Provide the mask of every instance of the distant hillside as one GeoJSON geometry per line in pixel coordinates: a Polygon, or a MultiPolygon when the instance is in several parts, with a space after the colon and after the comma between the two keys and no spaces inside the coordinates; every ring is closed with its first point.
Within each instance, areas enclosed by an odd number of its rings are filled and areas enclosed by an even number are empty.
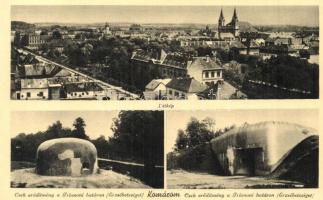
{"type": "Polygon", "coordinates": [[[315,31],[319,31],[319,27],[302,26],[292,25],[256,25],[257,29],[262,32],[294,32],[308,30],[315,31]]]}
{"type": "Polygon", "coordinates": [[[255,32],[259,31],[257,29],[252,26],[254,25],[252,25],[248,22],[239,21],[238,23],[240,31],[241,32],[255,32]]]}
{"type": "Polygon", "coordinates": [[[34,29],[36,26],[34,24],[30,24],[22,21],[11,21],[11,30],[23,30],[34,29]]]}
{"type": "MultiPolygon", "coordinates": [[[[41,27],[57,25],[62,26],[76,26],[80,27],[97,26],[103,26],[106,24],[104,23],[56,23],[52,22],[46,23],[42,23],[30,24],[25,22],[19,21],[13,21],[11,22],[12,28],[13,30],[18,29],[32,29],[36,27],[41,27]]],[[[183,29],[191,28],[192,29],[199,29],[204,28],[208,24],[190,23],[184,23],[180,24],[172,23],[144,23],[140,25],[144,27],[166,28],[174,29],[178,28],[183,29]]],[[[239,26],[241,32],[254,32],[258,31],[248,22],[246,22],[240,21],[242,22],[238,22],[239,26]]],[[[127,27],[134,23],[122,22],[114,22],[112,23],[108,23],[112,26],[116,26],[127,27]]],[[[217,24],[209,24],[210,28],[213,29],[217,29],[217,24]]]]}

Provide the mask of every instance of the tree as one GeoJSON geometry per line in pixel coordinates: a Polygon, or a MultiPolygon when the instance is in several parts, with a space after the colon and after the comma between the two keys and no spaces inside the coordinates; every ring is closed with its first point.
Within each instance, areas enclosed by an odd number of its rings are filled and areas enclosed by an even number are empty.
{"type": "Polygon", "coordinates": [[[188,146],[191,147],[196,146],[205,142],[207,142],[206,135],[207,137],[208,131],[206,125],[202,123],[197,119],[192,117],[186,128],[186,133],[188,134],[189,140],[188,146]]]}
{"type": "Polygon", "coordinates": [[[52,33],[52,38],[55,39],[62,39],[62,36],[59,30],[54,30],[52,33]]]}
{"type": "Polygon", "coordinates": [[[110,155],[114,154],[113,153],[112,151],[111,153],[110,146],[109,142],[106,139],[104,135],[101,135],[101,136],[94,140],[91,140],[91,141],[95,146],[98,152],[98,157],[103,158],[110,158],[110,155]]]}
{"type": "Polygon", "coordinates": [[[144,164],[144,180],[147,184],[160,187],[164,183],[156,171],[156,165],[163,165],[164,153],[164,114],[160,111],[121,111],[117,119],[115,119],[112,128],[114,135],[109,140],[112,145],[112,151],[116,152],[124,160],[131,160],[136,162],[140,162],[144,164]]]}
{"type": "Polygon", "coordinates": [[[184,131],[181,129],[179,129],[178,132],[176,141],[175,146],[175,151],[177,151],[185,149],[188,147],[188,138],[184,131]]]}
{"type": "Polygon", "coordinates": [[[55,123],[48,127],[47,131],[45,132],[46,136],[46,139],[50,139],[59,138],[57,137],[61,136],[62,130],[62,123],[60,121],[56,121],[55,123]]]}
{"type": "Polygon", "coordinates": [[[44,29],[42,31],[41,29],[40,35],[48,35],[48,30],[44,29]]]}
{"type": "Polygon", "coordinates": [[[310,58],[310,54],[308,50],[304,50],[302,49],[300,50],[299,51],[300,57],[303,58],[309,59],[310,58]]]}
{"type": "Polygon", "coordinates": [[[215,131],[215,120],[209,117],[207,117],[201,121],[193,117],[192,117],[188,123],[184,132],[182,129],[178,130],[178,133],[175,145],[175,151],[186,149],[200,145],[210,141],[215,137],[220,135],[220,131],[215,131]]]}
{"type": "Polygon", "coordinates": [[[215,130],[215,127],[216,123],[214,119],[210,117],[206,117],[206,118],[202,120],[202,123],[204,123],[209,131],[212,132],[216,131],[215,130]]]}
{"type": "Polygon", "coordinates": [[[109,140],[112,144],[114,149],[123,159],[127,159],[139,162],[159,164],[163,164],[163,119],[163,112],[157,111],[120,111],[118,118],[114,119],[113,127],[111,128],[114,134],[109,140]]]}
{"type": "Polygon", "coordinates": [[[73,124],[73,125],[75,129],[73,131],[73,136],[77,138],[84,139],[88,139],[90,138],[86,135],[85,130],[85,128],[84,128],[86,125],[84,120],[82,119],[84,118],[79,117],[77,118],[76,118],[73,124]]]}

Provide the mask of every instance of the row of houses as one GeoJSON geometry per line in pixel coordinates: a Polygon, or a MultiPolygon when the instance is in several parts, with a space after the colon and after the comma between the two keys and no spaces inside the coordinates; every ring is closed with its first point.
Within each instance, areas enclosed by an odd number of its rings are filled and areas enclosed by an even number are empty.
{"type": "Polygon", "coordinates": [[[144,93],[144,99],[149,100],[161,99],[162,100],[182,100],[186,99],[193,100],[208,99],[212,100],[235,99],[246,99],[247,95],[237,89],[228,83],[224,81],[219,81],[215,84],[211,85],[207,85],[202,83],[198,81],[193,78],[188,77],[186,78],[160,79],[154,79],[146,85],[144,93]]]}
{"type": "Polygon", "coordinates": [[[319,41],[314,38],[310,39],[294,38],[265,38],[247,38],[241,37],[240,39],[228,40],[216,40],[202,37],[197,39],[187,40],[181,40],[180,43],[181,47],[190,47],[194,48],[203,47],[208,47],[214,49],[219,49],[227,51],[231,51],[237,54],[244,55],[253,55],[258,56],[263,59],[265,59],[282,54],[295,56],[300,57],[300,51],[306,51],[313,55],[318,55],[319,51],[319,41]]]}
{"type": "Polygon", "coordinates": [[[115,90],[109,90],[103,87],[98,83],[88,78],[72,72],[55,65],[38,61],[35,57],[28,55],[19,55],[20,63],[13,67],[11,81],[11,99],[36,100],[41,100],[46,99],[50,100],[67,99],[111,99],[107,95],[115,90]]]}

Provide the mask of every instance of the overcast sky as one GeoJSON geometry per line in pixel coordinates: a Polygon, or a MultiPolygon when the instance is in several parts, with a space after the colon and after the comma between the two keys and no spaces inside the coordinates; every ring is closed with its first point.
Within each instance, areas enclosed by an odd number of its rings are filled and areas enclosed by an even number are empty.
{"type": "Polygon", "coordinates": [[[110,128],[111,128],[113,118],[117,117],[120,111],[85,111],[81,112],[69,111],[37,111],[33,112],[31,111],[23,112],[18,111],[12,112],[11,125],[11,132],[12,138],[20,133],[35,133],[39,131],[45,131],[48,127],[54,123],[59,120],[63,125],[63,127],[73,128],[73,123],[77,117],[82,117],[86,124],[86,128],[85,126],[86,133],[91,139],[95,139],[101,135],[103,135],[107,138],[113,134],[110,128]]]}
{"type": "MultiPolygon", "coordinates": [[[[32,23],[41,22],[79,23],[112,22],[149,23],[194,23],[215,24],[217,23],[221,7],[219,6],[101,6],[79,6],[22,6],[12,6],[11,13],[12,20],[18,20],[32,23]]],[[[317,6],[236,6],[238,16],[240,21],[247,21],[254,25],[296,25],[319,26],[319,10],[317,6]]],[[[234,7],[230,6],[222,6],[227,24],[231,20],[234,7]]]]}
{"type": "Polygon", "coordinates": [[[171,111],[166,113],[166,126],[165,130],[166,138],[166,152],[170,152],[174,146],[176,140],[178,128],[185,130],[187,124],[192,116],[200,120],[210,117],[214,119],[216,124],[216,130],[225,128],[234,124],[239,126],[246,122],[250,124],[265,121],[282,121],[294,123],[313,128],[318,130],[319,126],[318,117],[318,110],[304,110],[298,109],[300,110],[232,110],[200,111],[171,111]]]}

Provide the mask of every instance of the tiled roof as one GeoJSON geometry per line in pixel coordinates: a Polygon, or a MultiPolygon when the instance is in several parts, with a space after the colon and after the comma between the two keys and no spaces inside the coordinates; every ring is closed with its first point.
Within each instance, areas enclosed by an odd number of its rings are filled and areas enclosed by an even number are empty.
{"type": "Polygon", "coordinates": [[[24,74],[22,74],[26,77],[35,76],[48,76],[55,72],[60,72],[59,67],[52,65],[45,65],[38,64],[34,65],[24,65],[24,74]]]}
{"type": "Polygon", "coordinates": [[[154,79],[148,83],[145,88],[151,90],[153,90],[159,86],[160,83],[161,85],[161,83],[165,85],[171,81],[171,79],[154,79]]]}
{"type": "Polygon", "coordinates": [[[172,54],[168,54],[162,63],[164,65],[172,66],[176,66],[180,68],[185,68],[187,67],[187,63],[188,59],[187,56],[186,56],[179,54],[174,53],[172,54]]]}
{"type": "Polygon", "coordinates": [[[21,79],[21,88],[24,89],[37,89],[48,88],[48,80],[46,79],[21,79]]]}
{"type": "Polygon", "coordinates": [[[148,52],[143,50],[138,50],[134,52],[131,58],[131,59],[135,59],[145,61],[149,62],[148,61],[153,59],[153,54],[152,52],[148,52]]]}
{"type": "Polygon", "coordinates": [[[199,66],[203,69],[207,70],[208,69],[222,69],[222,68],[221,64],[219,60],[215,60],[214,58],[200,57],[195,57],[191,65],[195,65],[199,66]]]}
{"type": "Polygon", "coordinates": [[[65,90],[69,93],[72,92],[79,92],[96,91],[101,91],[104,89],[97,84],[98,83],[90,82],[85,82],[83,83],[69,83],[64,85],[65,90]]]}
{"type": "Polygon", "coordinates": [[[188,93],[198,93],[204,91],[207,87],[207,86],[203,84],[192,78],[180,78],[176,79],[172,79],[166,86],[166,87],[174,89],[188,93]]]}

